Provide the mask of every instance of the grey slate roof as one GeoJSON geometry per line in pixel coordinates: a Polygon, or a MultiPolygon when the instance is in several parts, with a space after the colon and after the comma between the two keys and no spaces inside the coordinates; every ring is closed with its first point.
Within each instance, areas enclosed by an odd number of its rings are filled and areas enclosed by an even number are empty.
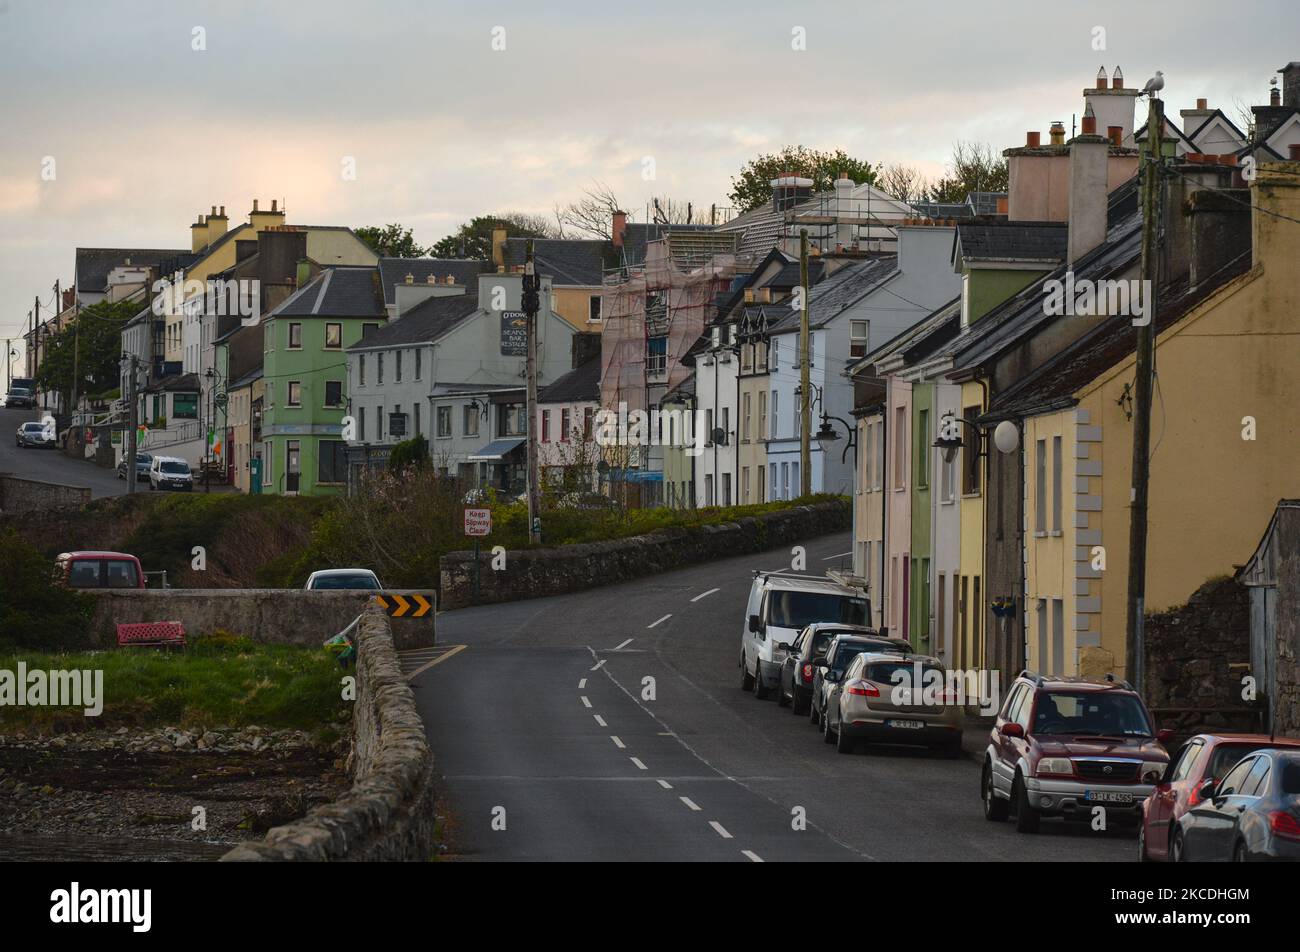
{"type": "Polygon", "coordinates": [[[980,220],[958,223],[957,242],[962,257],[973,260],[1006,260],[1059,261],[1067,254],[1068,225],[1064,223],[1044,222],[992,222],[980,220]]]}
{"type": "Polygon", "coordinates": [[[392,321],[372,332],[347,350],[352,352],[434,342],[479,311],[477,294],[430,297],[410,309],[398,320],[392,321]]]}
{"type": "Polygon", "coordinates": [[[327,269],[284,301],[271,313],[271,317],[291,316],[308,317],[387,317],[380,282],[379,270],[374,267],[349,267],[341,266],[327,269]]]}
{"type": "MultiPolygon", "coordinates": [[[[605,266],[604,255],[609,243],[600,239],[534,239],[534,250],[537,269],[540,274],[551,277],[554,286],[588,286],[597,287],[602,284],[605,266]]],[[[525,264],[528,238],[516,237],[507,239],[504,247],[507,267],[525,264]]]]}
{"type": "MultiPolygon", "coordinates": [[[[810,289],[808,293],[809,321],[811,329],[821,327],[871,291],[899,274],[896,254],[865,259],[848,264],[810,289]]],[[[797,331],[800,324],[800,313],[788,305],[779,305],[768,309],[769,332],[775,334],[797,331]]]]}
{"type": "Polygon", "coordinates": [[[566,373],[541,390],[538,397],[539,403],[561,403],[598,402],[600,397],[601,358],[597,356],[578,367],[566,373]]]}
{"type": "Polygon", "coordinates": [[[184,257],[192,260],[195,255],[188,249],[125,249],[79,248],[75,251],[75,275],[77,288],[83,291],[93,293],[105,291],[107,278],[110,271],[119,266],[126,266],[129,260],[130,266],[158,266],[161,262],[184,257]]]}
{"type": "Polygon", "coordinates": [[[385,305],[395,304],[395,286],[404,283],[408,273],[413,275],[414,284],[425,285],[430,275],[437,277],[443,283],[448,276],[454,277],[456,284],[468,286],[470,295],[476,293],[477,276],[492,269],[491,262],[473,259],[421,258],[379,258],[378,264],[385,305]]]}

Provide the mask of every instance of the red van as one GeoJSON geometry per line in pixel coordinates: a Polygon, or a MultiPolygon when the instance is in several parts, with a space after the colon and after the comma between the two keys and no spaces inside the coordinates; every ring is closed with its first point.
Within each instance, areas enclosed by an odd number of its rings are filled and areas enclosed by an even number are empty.
{"type": "Polygon", "coordinates": [[[108,551],[77,551],[60,554],[56,559],[54,573],[56,583],[75,589],[118,588],[146,589],[145,577],[139,560],[134,555],[108,551]]]}

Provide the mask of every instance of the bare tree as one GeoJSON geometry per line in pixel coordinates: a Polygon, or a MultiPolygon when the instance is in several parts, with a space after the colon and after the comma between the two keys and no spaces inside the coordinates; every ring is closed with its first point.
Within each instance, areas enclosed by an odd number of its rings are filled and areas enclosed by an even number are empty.
{"type": "Polygon", "coordinates": [[[883,167],[876,184],[892,197],[904,202],[922,198],[926,192],[928,185],[918,169],[913,166],[896,163],[883,167]]]}
{"type": "Polygon", "coordinates": [[[570,229],[588,237],[606,239],[612,237],[612,217],[614,212],[621,209],[620,203],[610,187],[603,182],[595,181],[593,186],[585,190],[581,198],[562,207],[557,207],[555,214],[561,229],[570,229]]]}

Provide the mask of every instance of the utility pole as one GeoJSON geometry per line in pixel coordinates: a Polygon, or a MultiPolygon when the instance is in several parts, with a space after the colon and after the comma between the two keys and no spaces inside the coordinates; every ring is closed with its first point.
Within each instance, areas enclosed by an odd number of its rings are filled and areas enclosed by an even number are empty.
{"type": "Polygon", "coordinates": [[[137,450],[138,412],[136,391],[138,372],[136,355],[132,353],[127,356],[129,364],[127,386],[128,412],[126,475],[128,493],[135,493],[137,484],[136,469],[137,450]]]}
{"type": "Polygon", "coordinates": [[[527,417],[526,436],[527,458],[527,493],[530,544],[539,544],[541,540],[538,486],[537,407],[538,398],[537,381],[537,325],[540,306],[539,278],[536,272],[533,239],[527,241],[525,271],[522,282],[522,305],[525,312],[527,337],[526,356],[527,395],[526,402],[527,417]]]}
{"type": "Polygon", "coordinates": [[[69,411],[71,421],[70,438],[73,442],[80,444],[81,431],[76,414],[79,392],[79,306],[73,317],[74,343],[74,361],[71,400],[69,411]]]}
{"type": "Polygon", "coordinates": [[[808,305],[809,288],[808,231],[804,227],[800,232],[800,381],[802,398],[800,410],[800,496],[807,496],[811,494],[811,388],[809,351],[810,335],[808,305]]]}
{"type": "MultiPolygon", "coordinates": [[[[33,327],[34,331],[33,341],[34,345],[33,357],[34,359],[33,367],[28,374],[34,378],[40,362],[40,349],[39,345],[41,324],[39,295],[35,296],[33,327]]],[[[33,396],[35,396],[35,380],[33,380],[33,396]]]]}
{"type": "Polygon", "coordinates": [[[1153,384],[1156,304],[1156,290],[1158,282],[1158,241],[1162,160],[1161,143],[1164,116],[1162,102],[1153,95],[1149,100],[1148,123],[1148,147],[1144,171],[1143,224],[1141,259],[1144,303],[1148,321],[1136,329],[1135,396],[1127,621],[1126,673],[1139,692],[1145,694],[1145,643],[1144,622],[1150,464],[1150,420],[1153,384]]]}

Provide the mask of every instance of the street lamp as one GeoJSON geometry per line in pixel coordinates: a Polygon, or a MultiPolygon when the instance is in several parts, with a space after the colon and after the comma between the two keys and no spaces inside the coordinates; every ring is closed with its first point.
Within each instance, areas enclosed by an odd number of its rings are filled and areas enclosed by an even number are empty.
{"type": "MultiPolygon", "coordinates": [[[[984,442],[990,431],[988,427],[981,427],[970,420],[948,413],[942,418],[938,437],[932,445],[943,452],[944,463],[950,463],[955,459],[957,451],[965,444],[958,424],[967,426],[975,431],[979,448],[976,456],[987,456],[988,452],[984,442]]],[[[1019,447],[1020,440],[1018,427],[1011,420],[1003,420],[992,429],[993,443],[1003,455],[1015,452],[1019,447]]]]}

